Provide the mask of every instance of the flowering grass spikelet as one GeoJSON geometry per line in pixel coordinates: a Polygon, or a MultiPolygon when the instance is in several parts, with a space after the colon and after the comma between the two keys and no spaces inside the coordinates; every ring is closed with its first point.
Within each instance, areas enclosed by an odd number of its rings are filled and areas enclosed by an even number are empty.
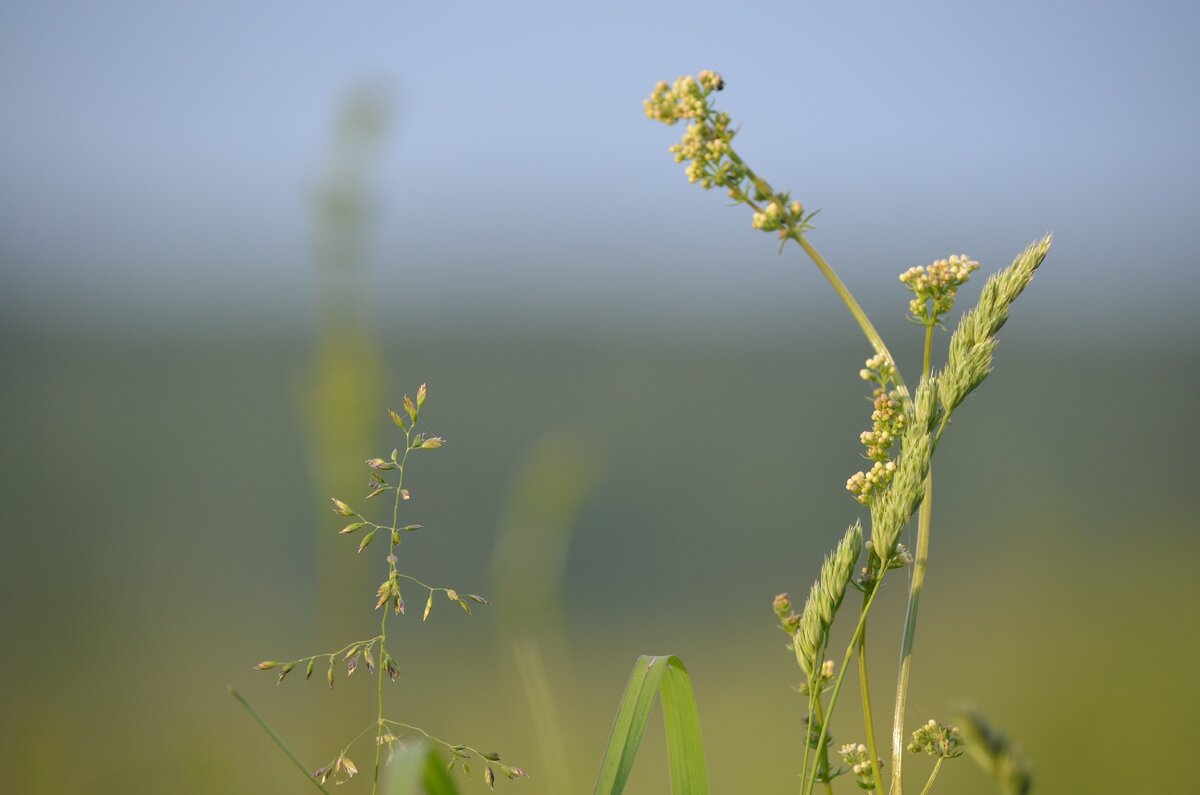
{"type": "Polygon", "coordinates": [[[896,465],[893,481],[871,506],[873,548],[881,560],[889,560],[893,555],[896,542],[903,527],[917,510],[924,495],[924,481],[929,471],[933,450],[932,430],[940,417],[937,404],[937,379],[928,375],[920,381],[913,403],[914,407],[912,419],[908,421],[901,439],[901,453],[896,465]]]}
{"type": "Polygon", "coordinates": [[[813,585],[800,617],[799,625],[793,636],[794,651],[799,665],[811,680],[819,674],[823,661],[820,657],[828,639],[828,633],[854,572],[862,547],[862,529],[858,522],[849,528],[831,556],[826,557],[818,579],[813,585]]]}
{"type": "Polygon", "coordinates": [[[996,343],[995,336],[1008,319],[1012,304],[1028,285],[1049,251],[1053,236],[1048,235],[1026,248],[1009,267],[993,275],[986,281],[976,306],[963,315],[950,339],[948,356],[939,387],[939,398],[947,412],[953,411],[990,373],[996,343]]]}

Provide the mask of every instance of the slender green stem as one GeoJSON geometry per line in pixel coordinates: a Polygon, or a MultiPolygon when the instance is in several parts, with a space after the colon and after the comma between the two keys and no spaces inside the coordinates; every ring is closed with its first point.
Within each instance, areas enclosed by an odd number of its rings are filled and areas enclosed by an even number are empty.
{"type": "MultiPolygon", "coordinates": [[[[381,618],[380,645],[380,658],[377,670],[377,718],[375,755],[372,794],[376,795],[378,788],[383,738],[385,728],[383,690],[384,675],[387,667],[386,632],[389,604],[384,604],[381,618]]],[[[405,429],[406,440],[404,453],[398,465],[398,479],[395,488],[392,523],[389,529],[389,551],[387,559],[390,575],[395,573],[395,536],[398,530],[399,503],[402,497],[405,465],[412,446],[411,434],[415,423],[405,429]]]]}
{"type": "MultiPolygon", "coordinates": [[[[818,772],[822,774],[824,784],[827,795],[833,795],[833,786],[829,774],[830,767],[827,747],[824,752],[814,763],[818,768],[818,772]]],[[[825,723],[825,717],[821,707],[820,698],[818,697],[816,705],[815,717],[819,725],[823,736],[827,730],[825,723]]]]}
{"type": "Polygon", "coordinates": [[[925,332],[924,341],[922,373],[922,377],[926,376],[930,372],[931,366],[931,352],[933,332],[933,327],[928,325],[925,332]]]}
{"type": "Polygon", "coordinates": [[[936,762],[930,776],[920,794],[921,795],[926,795],[930,791],[937,776],[945,757],[939,757],[936,762]]]}
{"type": "Polygon", "coordinates": [[[383,715],[383,679],[385,668],[386,653],[385,649],[386,639],[386,625],[388,605],[384,605],[381,621],[381,634],[380,651],[381,657],[377,669],[378,709],[374,771],[372,793],[376,793],[378,789],[379,773],[381,760],[382,738],[385,726],[383,715]]]}
{"type": "MultiPolygon", "coordinates": [[[[882,338],[849,290],[815,247],[800,232],[794,232],[789,236],[801,246],[828,281],[847,308],[876,352],[883,355],[895,366],[896,361],[888,349],[882,338]]],[[[901,390],[908,391],[897,369],[894,379],[901,390]]]]}
{"type": "Polygon", "coordinates": [[[326,795],[331,795],[311,774],[298,758],[248,702],[244,697],[233,688],[229,687],[229,692],[233,698],[239,702],[274,742],[303,774],[311,784],[326,795]]]}
{"type": "MultiPolygon", "coordinates": [[[[883,561],[881,566],[880,573],[866,599],[863,606],[858,623],[845,653],[832,689],[828,710],[828,714],[832,716],[845,676],[865,627],[867,616],[880,589],[887,567],[887,561],[883,561]]],[[[815,755],[819,758],[826,748],[828,735],[822,726],[815,755]]],[[[811,795],[815,785],[816,765],[814,765],[803,790],[803,795],[811,795]]]]}
{"type": "MultiPolygon", "coordinates": [[[[919,509],[916,548],[902,640],[901,658],[898,675],[892,733],[892,774],[891,795],[903,795],[902,771],[904,746],[904,724],[911,666],[911,660],[920,601],[926,572],[931,528],[932,504],[932,468],[925,481],[925,493],[919,509]]],[[[933,325],[927,325],[925,334],[922,379],[930,372],[930,356],[933,325]]]]}
{"type": "MultiPolygon", "coordinates": [[[[867,625],[864,618],[862,633],[858,645],[858,661],[860,689],[866,738],[874,780],[880,785],[883,779],[879,764],[879,758],[873,724],[873,712],[870,698],[867,665],[866,637],[867,625]]],[[[864,607],[868,596],[864,591],[864,607]]]]}
{"type": "MultiPolygon", "coordinates": [[[[803,781],[807,778],[809,767],[809,760],[813,749],[811,741],[813,727],[820,703],[821,692],[818,686],[819,678],[814,675],[810,675],[807,683],[809,696],[805,728],[805,751],[802,764],[802,793],[804,785],[803,781]]],[[[793,646],[796,650],[797,661],[799,662],[800,654],[797,643],[793,637],[793,646]]],[[[825,730],[822,725],[821,730],[825,730]]]]}
{"type": "MultiPolygon", "coordinates": [[[[869,318],[840,278],[815,247],[805,238],[801,229],[791,229],[786,234],[784,242],[788,239],[795,240],[804,250],[829,282],[859,325],[862,331],[876,352],[885,356],[887,360],[897,367],[894,379],[901,392],[907,394],[907,388],[901,376],[895,359],[890,353],[881,336],[871,322],[869,318]]],[[[743,168],[751,181],[766,192],[771,193],[770,186],[755,173],[736,152],[731,149],[727,152],[730,160],[743,168]]],[[[736,197],[757,211],[762,212],[762,208],[748,196],[738,190],[736,197]]]]}

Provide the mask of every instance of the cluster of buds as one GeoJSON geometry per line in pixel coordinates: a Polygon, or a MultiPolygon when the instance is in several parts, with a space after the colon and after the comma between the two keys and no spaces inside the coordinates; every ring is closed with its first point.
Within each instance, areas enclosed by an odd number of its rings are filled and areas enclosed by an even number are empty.
{"type": "Polygon", "coordinates": [[[749,205],[754,211],[752,226],[765,232],[776,232],[781,239],[808,228],[803,206],[785,193],[775,193],[767,182],[754,174],[732,149],[731,143],[736,131],[731,128],[730,114],[714,110],[710,95],[724,89],[725,82],[716,72],[705,70],[696,75],[679,77],[672,85],[660,80],[643,104],[646,117],[671,125],[683,120],[689,124],[681,140],[669,148],[678,163],[687,163],[685,172],[690,182],[700,184],[704,189],[724,188],[731,200],[749,205]]]}
{"type": "Polygon", "coordinates": [[[964,742],[957,728],[948,724],[941,724],[931,718],[927,723],[913,733],[913,738],[907,747],[911,753],[925,753],[943,759],[956,758],[964,753],[964,742]]]}
{"type": "MultiPolygon", "coordinates": [[[[869,752],[866,745],[850,743],[841,747],[839,754],[854,775],[859,788],[866,790],[877,790],[878,784],[875,780],[874,769],[871,763],[869,752]]],[[[878,767],[884,766],[882,760],[877,760],[878,767]]]]}
{"type": "Polygon", "coordinates": [[[788,593],[781,593],[774,598],[773,603],[773,609],[780,622],[780,629],[790,636],[794,634],[799,628],[801,619],[800,615],[793,611],[788,593]]]}
{"type": "Polygon", "coordinates": [[[785,237],[786,232],[803,224],[805,218],[802,204],[797,201],[787,202],[787,195],[772,198],[762,211],[755,212],[752,218],[752,227],[766,232],[781,231],[785,237]]]}
{"type": "Polygon", "coordinates": [[[899,390],[889,390],[896,375],[895,365],[882,354],[878,354],[866,360],[864,368],[859,373],[861,378],[874,384],[872,392],[873,410],[871,415],[872,427],[860,435],[860,440],[866,449],[866,458],[874,462],[869,471],[856,473],[848,479],[846,487],[861,504],[869,505],[875,495],[890,484],[896,469],[896,463],[891,458],[891,449],[907,423],[907,417],[899,390]]]}
{"type": "Polygon", "coordinates": [[[944,316],[952,309],[958,288],[967,282],[971,273],[979,268],[979,263],[963,255],[953,255],[945,259],[938,260],[927,266],[914,266],[900,275],[899,279],[915,296],[909,303],[912,322],[930,326],[939,324],[944,316]]]}
{"type": "Polygon", "coordinates": [[[690,122],[681,141],[669,148],[678,163],[688,162],[686,173],[690,182],[698,182],[705,188],[738,184],[745,176],[745,171],[730,158],[731,148],[730,143],[735,133],[730,127],[730,118],[727,113],[714,111],[708,98],[712,93],[723,89],[725,83],[716,72],[704,70],[697,77],[685,76],[679,78],[670,86],[664,81],[660,81],[643,105],[648,118],[672,125],[682,120],[690,122]]]}

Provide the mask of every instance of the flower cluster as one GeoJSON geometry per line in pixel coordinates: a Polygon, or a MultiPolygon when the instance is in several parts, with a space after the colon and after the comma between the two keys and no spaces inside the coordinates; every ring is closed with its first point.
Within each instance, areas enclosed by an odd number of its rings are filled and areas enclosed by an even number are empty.
{"type": "MultiPolygon", "coordinates": [[[[844,744],[838,753],[854,775],[860,788],[867,790],[876,790],[877,786],[868,750],[864,744],[844,744]]],[[[878,766],[883,767],[883,761],[878,759],[878,766]]]]}
{"type": "Polygon", "coordinates": [[[913,739],[907,747],[911,753],[925,753],[943,759],[956,758],[964,753],[964,742],[957,728],[951,725],[938,723],[935,719],[930,719],[927,723],[913,733],[913,739]]]}
{"type": "Polygon", "coordinates": [[[643,104],[646,117],[670,125],[683,121],[689,122],[682,139],[668,149],[679,163],[687,163],[685,172],[690,182],[699,183],[704,189],[725,188],[728,196],[736,202],[746,204],[753,209],[752,226],[765,232],[777,232],[781,240],[805,230],[811,214],[806,216],[802,204],[792,200],[788,193],[775,193],[767,182],[756,175],[732,149],[731,143],[736,131],[730,128],[731,120],[728,113],[716,111],[710,103],[711,94],[724,89],[725,82],[716,72],[705,70],[696,75],[679,77],[672,85],[660,80],[643,104]]]}
{"type": "Polygon", "coordinates": [[[724,82],[717,73],[705,69],[697,77],[685,76],[679,78],[670,86],[664,81],[660,81],[643,105],[648,118],[670,125],[682,120],[690,122],[681,141],[669,148],[678,163],[688,162],[686,173],[690,182],[698,182],[707,189],[715,185],[722,186],[739,183],[745,176],[745,172],[728,157],[731,151],[730,143],[735,133],[730,127],[730,118],[727,113],[714,111],[709,102],[709,94],[723,89],[724,82]]]}
{"type": "Polygon", "coordinates": [[[900,275],[899,279],[915,296],[910,302],[911,320],[923,325],[937,325],[952,308],[958,288],[967,282],[971,273],[979,268],[979,263],[963,255],[953,255],[946,259],[940,259],[927,266],[914,266],[900,275]]]}
{"type": "Polygon", "coordinates": [[[856,473],[848,479],[846,487],[861,504],[869,505],[874,495],[889,486],[896,469],[896,462],[890,459],[891,449],[908,421],[899,392],[895,390],[889,391],[896,373],[894,364],[882,354],[877,354],[865,362],[865,367],[860,372],[861,379],[875,383],[872,393],[873,409],[871,416],[872,428],[860,434],[860,440],[866,449],[866,457],[874,462],[869,471],[856,473]]]}

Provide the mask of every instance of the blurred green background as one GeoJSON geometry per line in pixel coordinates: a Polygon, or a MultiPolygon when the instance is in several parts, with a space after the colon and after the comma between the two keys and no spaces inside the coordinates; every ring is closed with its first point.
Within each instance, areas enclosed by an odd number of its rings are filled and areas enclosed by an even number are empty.
{"type": "MultiPolygon", "coordinates": [[[[811,264],[749,229],[749,216],[689,187],[663,150],[675,134],[644,122],[637,103],[656,80],[711,66],[725,70],[747,158],[822,212],[812,239],[844,274],[911,374],[921,353],[897,273],[961,249],[994,271],[1050,227],[1057,245],[1003,332],[996,373],[961,409],[935,460],[934,540],[913,671],[912,725],[972,700],[1034,759],[1037,792],[1200,792],[1179,770],[1200,699],[1192,668],[1200,649],[1196,471],[1198,288],[1196,103],[1186,99],[1199,24],[1193,11],[1098,17],[1033,4],[985,12],[786,9],[787,25],[728,19],[727,37],[756,44],[714,47],[704,14],[683,19],[670,8],[569,11],[535,3],[466,15],[353,7],[282,20],[268,9],[61,11],[13,3],[3,11],[2,83],[13,107],[0,136],[0,421],[5,553],[0,557],[0,759],[7,791],[36,793],[303,792],[308,786],[225,692],[237,686],[314,770],[372,719],[375,691],[364,676],[327,688],[250,671],[252,663],[330,650],[377,631],[372,597],[383,563],[341,537],[327,497],[362,503],[367,459],[399,444],[385,411],[427,381],[426,427],[450,441],[411,468],[411,518],[426,527],[401,548],[405,572],[497,599],[470,619],[443,601],[425,625],[410,614],[398,634],[402,681],[388,689],[389,713],[442,737],[500,751],[532,779],[499,786],[531,793],[589,790],[630,665],[643,652],[681,655],[696,686],[714,792],[794,792],[802,728],[797,672],[769,609],[777,591],[803,595],[841,531],[861,513],[842,486],[856,468],[869,407],[857,371],[870,351],[811,264]],[[559,730],[539,736],[533,703],[553,702],[559,730]],[[772,90],[809,74],[808,94],[772,90]],[[1039,59],[1012,55],[1048,41],[1039,59]]],[[[872,620],[872,674],[880,732],[885,732],[904,600],[898,577],[872,620]]],[[[665,792],[665,745],[654,726],[628,791],[665,792]]],[[[940,792],[994,791],[967,759],[944,768],[940,792]]],[[[852,694],[835,739],[862,737],[852,694]]],[[[978,296],[979,277],[959,297],[963,309],[978,296]]]]}

